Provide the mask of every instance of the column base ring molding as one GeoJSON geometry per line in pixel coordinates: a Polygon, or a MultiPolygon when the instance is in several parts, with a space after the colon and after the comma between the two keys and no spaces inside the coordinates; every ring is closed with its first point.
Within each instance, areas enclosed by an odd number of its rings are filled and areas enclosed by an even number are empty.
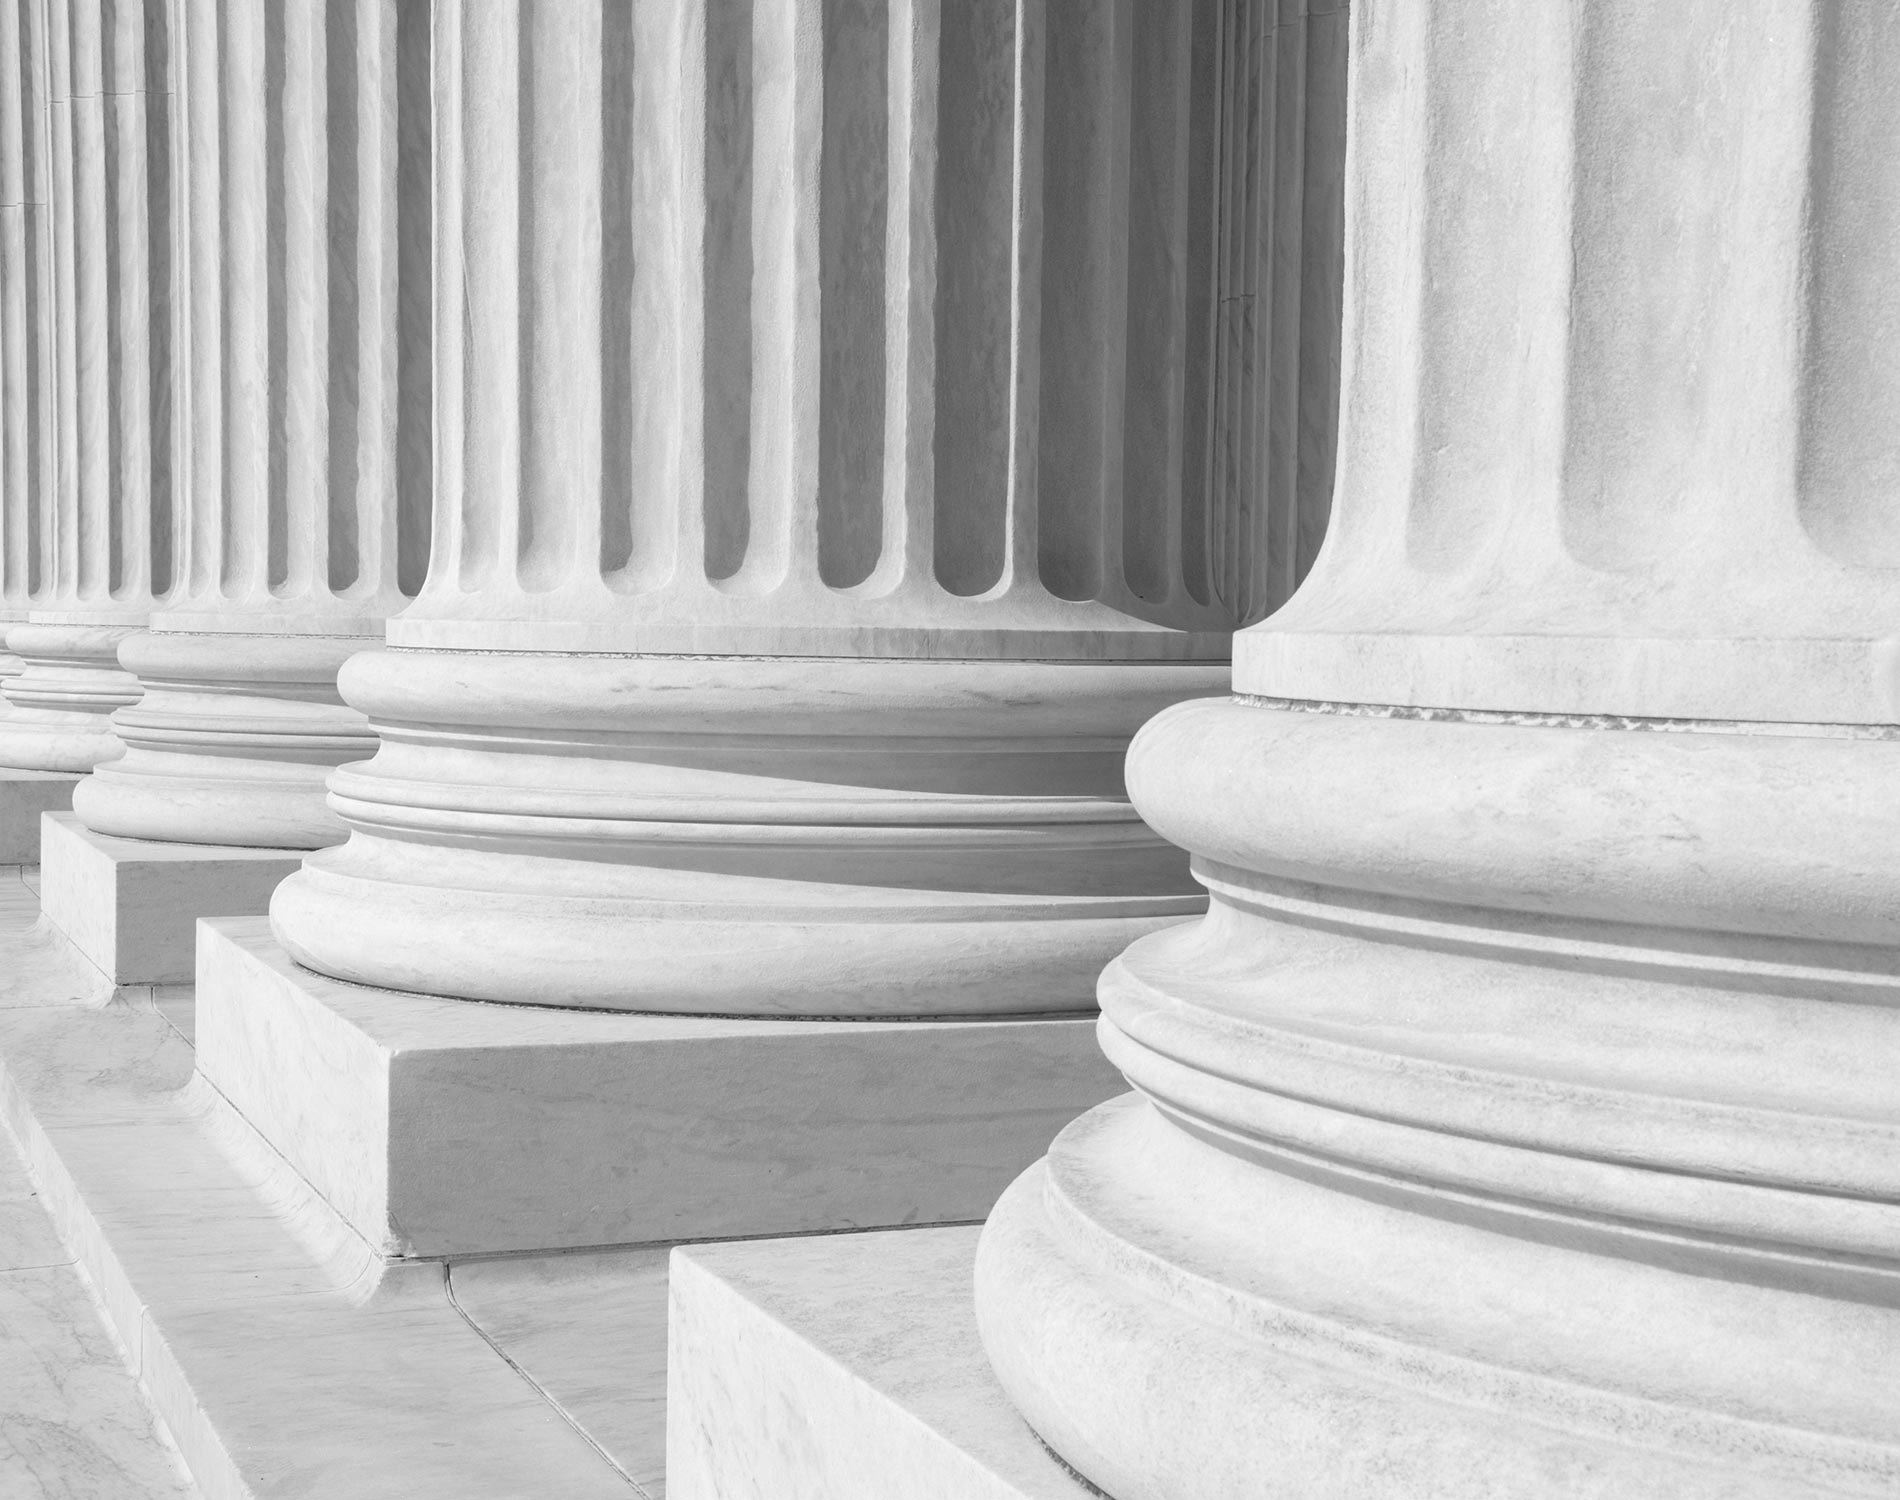
{"type": "Polygon", "coordinates": [[[11,625],[6,632],[7,647],[25,663],[22,671],[5,679],[4,694],[10,710],[0,718],[0,765],[16,769],[84,774],[122,751],[110,722],[113,711],[138,701],[143,691],[135,676],[119,667],[117,647],[137,631],[137,625],[33,622],[11,625]]]}
{"type": "Polygon", "coordinates": [[[1886,739],[1363,717],[1229,700],[1182,703],[1143,728],[1128,758],[1133,802],[1159,832],[1192,851],[1211,894],[1207,917],[1142,939],[1107,968],[1100,986],[1103,1049],[1141,1094],[1090,1113],[997,1205],[982,1242],[976,1297],[986,1347],[1011,1398],[1063,1459],[1118,1500],[1553,1495],[1752,1498],[1892,1494],[1900,1482],[1900,1082],[1900,932],[1891,893],[1900,887],[1900,746],[1886,739]]]}
{"type": "MultiPolygon", "coordinates": [[[[997,1203],[978,1246],[975,1301],[986,1353],[1011,1400],[1052,1452],[1113,1500],[1225,1500],[1241,1495],[1308,1500],[1486,1500],[1548,1495],[1684,1500],[1800,1500],[1889,1494],[1900,1479],[1900,1446],[1869,1432],[1884,1420],[1878,1388],[1851,1404],[1856,1432],[1803,1430],[1782,1411],[1704,1406],[1667,1350],[1671,1340],[1760,1335],[1774,1292],[1674,1276],[1667,1264],[1642,1268],[1649,1286],[1620,1287],[1561,1233],[1515,1242],[1448,1199],[1430,1236],[1398,1223],[1419,1185],[1376,1182],[1316,1157],[1283,1156],[1272,1176],[1184,1133],[1141,1095],[1127,1095],[1086,1114],[997,1203]],[[1478,1306],[1498,1281],[1484,1251],[1497,1249],[1546,1282],[1550,1312],[1566,1306],[1586,1326],[1625,1295],[1679,1312],[1633,1360],[1641,1373],[1619,1389],[1603,1377],[1632,1351],[1610,1341],[1579,1369],[1574,1328],[1547,1350],[1519,1306],[1514,1341],[1457,1340],[1432,1323],[1434,1289],[1451,1286],[1445,1301],[1478,1306]]],[[[1824,1318],[1808,1334],[1847,1333],[1851,1360],[1880,1344],[1892,1310],[1854,1334],[1855,1307],[1824,1318]]],[[[1771,1372],[1796,1385],[1831,1357],[1825,1341],[1771,1372]]],[[[1752,1363],[1735,1390],[1761,1389],[1762,1367],[1752,1363]]]]}
{"type": "Polygon", "coordinates": [[[907,1018],[1088,1012],[1100,967],[1125,944],[1204,908],[1183,856],[1149,831],[1127,804],[1120,769],[1128,738],[1159,707],[1225,685],[1219,665],[483,655],[370,652],[345,668],[342,689],[382,737],[376,759],[333,776],[330,805],[352,831],[349,843],[315,856],[277,892],[271,914],[279,943],[308,968],[356,983],[490,1001],[684,1014],[907,1018]]]}
{"type": "Polygon", "coordinates": [[[124,643],[119,655],[147,689],[141,701],[115,712],[112,723],[127,753],[94,773],[75,793],[74,810],[93,831],[116,837],[247,848],[316,849],[342,841],[347,830],[326,802],[326,778],[335,767],[373,755],[377,742],[363,715],[340,701],[335,682],[345,660],[376,642],[361,637],[251,634],[237,631],[190,633],[167,630],[139,632],[124,643]]]}

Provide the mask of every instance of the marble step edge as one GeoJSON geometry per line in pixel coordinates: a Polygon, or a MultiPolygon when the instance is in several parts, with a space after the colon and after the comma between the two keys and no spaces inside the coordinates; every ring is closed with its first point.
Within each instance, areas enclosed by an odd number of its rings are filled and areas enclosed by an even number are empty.
{"type": "Polygon", "coordinates": [[[992,1373],[977,1331],[972,1272],[980,1226],[969,1225],[682,1246],[672,1251],[669,1293],[667,1482],[669,1500],[1054,1500],[1087,1500],[1102,1493],[1076,1476],[1035,1437],[992,1373]]]}
{"type": "Polygon", "coordinates": [[[189,1046],[139,991],[123,991],[106,1007],[60,1006],[0,1012],[0,1119],[19,1148],[64,1245],[89,1280],[110,1332],[207,1500],[309,1500],[346,1494],[357,1500],[523,1500],[554,1493],[589,1500],[645,1494],[525,1373],[514,1366],[449,1299],[445,1261],[391,1263],[375,1256],[281,1160],[207,1087],[191,1083],[189,1046]]]}

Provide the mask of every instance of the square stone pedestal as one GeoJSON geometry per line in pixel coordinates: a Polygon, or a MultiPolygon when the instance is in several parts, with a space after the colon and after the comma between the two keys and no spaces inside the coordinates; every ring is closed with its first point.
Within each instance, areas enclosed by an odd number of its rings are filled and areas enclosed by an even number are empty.
{"type": "Polygon", "coordinates": [[[971,1271],[979,1229],[958,1227],[683,1247],[673,1251],[670,1279],[667,1433],[667,1500],[1079,1500],[1097,1493],[1076,1480],[1033,1436],[996,1382],[980,1345],[973,1312],[971,1271]]]}
{"type": "Polygon", "coordinates": [[[1093,1018],[951,1022],[752,1021],[551,1009],[442,999],[339,983],[295,966],[258,918],[201,923],[196,1014],[197,1069],[380,1255],[428,1257],[768,1235],[977,1220],[1074,1116],[1126,1087],[1095,1046],[1093,1018]]]}
{"type": "Polygon", "coordinates": [[[73,789],[81,778],[77,774],[0,768],[0,865],[34,865],[40,862],[41,826],[43,813],[64,813],[70,809],[73,789]]]}
{"type": "Polygon", "coordinates": [[[275,886],[302,865],[302,851],[166,843],[110,837],[89,830],[70,812],[45,813],[41,830],[41,897],[44,914],[99,969],[118,984],[167,984],[191,982],[194,973],[195,923],[199,917],[264,913],[275,886]]]}

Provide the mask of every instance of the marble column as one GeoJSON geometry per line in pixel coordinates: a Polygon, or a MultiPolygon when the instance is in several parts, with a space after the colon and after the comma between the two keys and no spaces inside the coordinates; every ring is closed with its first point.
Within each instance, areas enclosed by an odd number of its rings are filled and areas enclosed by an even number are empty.
{"type": "Polygon", "coordinates": [[[37,535],[45,560],[44,591],[31,600],[27,621],[7,630],[7,646],[26,666],[3,686],[13,711],[0,720],[0,767],[81,773],[118,751],[109,715],[139,697],[138,681],[118,666],[116,651],[170,587],[173,551],[172,318],[174,277],[171,88],[173,25],[169,0],[76,0],[45,7],[48,78],[52,286],[55,331],[54,484],[22,496],[28,537],[37,535]]]}
{"type": "Polygon", "coordinates": [[[363,716],[336,696],[336,670],[354,652],[381,641],[384,618],[418,585],[427,553],[428,507],[428,6],[412,0],[184,0],[181,48],[185,145],[187,466],[178,587],[147,631],[123,642],[119,660],[145,684],[145,698],[113,717],[127,753],[75,792],[74,810],[95,833],[202,844],[310,848],[341,840],[345,829],[324,804],[324,778],[334,766],[371,755],[376,744],[363,716]]]}
{"type": "MultiPolygon", "coordinates": [[[[1145,829],[1125,798],[1120,761],[1133,728],[1168,702],[1221,690],[1231,628],[1278,602],[1323,520],[1326,488],[1297,399],[1266,413],[1269,374],[1327,346],[1322,312],[1302,332],[1300,283],[1268,285],[1264,245],[1211,212],[1209,175],[1184,169],[1208,120],[1191,6],[725,0],[703,6],[446,0],[435,9],[436,526],[427,581],[380,651],[352,659],[340,686],[382,737],[376,757],[329,782],[350,841],[312,856],[273,898],[274,932],[303,965],[360,983],[488,1000],[746,1016],[1038,1014],[1091,1007],[1094,974],[1127,941],[1200,909],[1184,858],[1145,829]]],[[[1265,222],[1273,176],[1242,152],[1248,211],[1265,222]]]]}
{"type": "Polygon", "coordinates": [[[1140,940],[1102,978],[1103,1046],[1137,1091],[1082,1118],[1002,1200],[984,1232],[977,1309],[995,1371],[1033,1428],[1068,1464],[1115,1500],[1564,1495],[1775,1497],[1890,1494],[1900,1487],[1900,743],[1900,281],[1900,11],[1816,0],[1560,5],[1524,0],[1363,0],[1353,8],[1345,381],[1335,524],[1307,584],[1277,617],[1237,638],[1233,698],[1172,708],[1135,739],[1128,773],[1136,807],[1187,850],[1213,898],[1206,919],[1140,940]]]}
{"type": "MultiPolygon", "coordinates": [[[[0,0],[0,178],[0,630],[24,621],[32,599],[46,586],[46,524],[54,482],[54,336],[49,185],[51,159],[44,0],[0,0]]],[[[24,668],[19,657],[0,649],[0,690],[24,668]]]]}

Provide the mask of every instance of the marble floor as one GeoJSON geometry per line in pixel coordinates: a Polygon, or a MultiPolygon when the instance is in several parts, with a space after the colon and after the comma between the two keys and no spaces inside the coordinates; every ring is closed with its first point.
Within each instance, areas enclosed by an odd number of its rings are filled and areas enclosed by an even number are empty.
{"type": "Polygon", "coordinates": [[[62,1245],[16,1151],[0,1137],[0,1494],[11,1500],[145,1500],[149,1497],[197,1497],[178,1453],[156,1421],[104,1324],[83,1272],[62,1245]]]}

